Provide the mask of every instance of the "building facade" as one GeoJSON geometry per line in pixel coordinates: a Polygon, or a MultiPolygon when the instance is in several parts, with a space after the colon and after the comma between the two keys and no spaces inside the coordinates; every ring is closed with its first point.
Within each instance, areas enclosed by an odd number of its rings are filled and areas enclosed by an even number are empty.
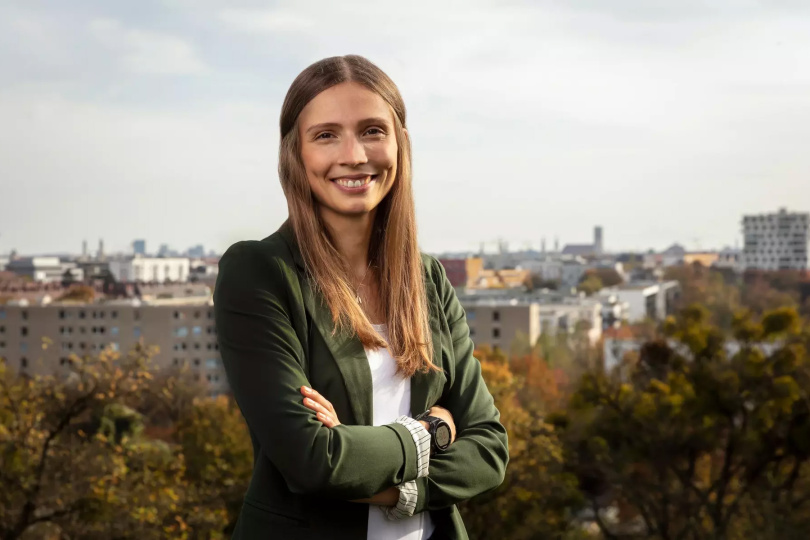
{"type": "Polygon", "coordinates": [[[188,258],[182,257],[173,258],[165,257],[144,257],[136,256],[120,258],[109,261],[109,270],[118,282],[127,282],[131,281],[164,283],[165,282],[184,282],[188,280],[190,269],[190,262],[188,258]]]}
{"type": "Polygon", "coordinates": [[[784,207],[776,213],[744,216],[742,221],[744,244],[740,265],[745,269],[780,270],[790,269],[803,270],[810,268],[808,261],[808,247],[810,247],[810,213],[789,212],[784,207]]]}
{"type": "Polygon", "coordinates": [[[13,371],[29,375],[66,373],[71,355],[92,356],[108,348],[125,354],[139,342],[148,347],[156,346],[159,350],[152,360],[157,367],[178,367],[188,365],[195,380],[207,384],[212,396],[226,391],[228,387],[219,351],[210,297],[171,299],[146,304],[135,301],[125,301],[98,303],[58,303],[30,306],[23,302],[13,305],[0,305],[0,354],[13,371]],[[43,338],[50,339],[51,345],[43,350],[43,338]]]}

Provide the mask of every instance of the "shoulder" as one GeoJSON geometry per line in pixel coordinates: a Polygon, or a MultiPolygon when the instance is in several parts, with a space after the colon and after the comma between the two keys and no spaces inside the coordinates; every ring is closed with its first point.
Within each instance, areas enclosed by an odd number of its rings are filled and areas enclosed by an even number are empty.
{"type": "Polygon", "coordinates": [[[236,242],[227,249],[220,259],[218,266],[219,270],[216,290],[223,284],[232,287],[240,286],[253,288],[260,283],[265,286],[272,285],[280,285],[292,277],[292,271],[295,265],[291,249],[278,231],[261,240],[244,240],[236,242]]]}
{"type": "Polygon", "coordinates": [[[446,278],[446,272],[440,261],[434,256],[420,251],[423,265],[423,270],[427,279],[433,282],[439,292],[443,289],[446,278]]]}

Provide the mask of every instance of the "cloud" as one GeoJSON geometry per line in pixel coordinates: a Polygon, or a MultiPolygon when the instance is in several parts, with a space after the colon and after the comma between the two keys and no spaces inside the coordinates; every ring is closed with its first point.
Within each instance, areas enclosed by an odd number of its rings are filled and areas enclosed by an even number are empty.
{"type": "Polygon", "coordinates": [[[197,55],[192,45],[186,40],[174,36],[151,31],[126,28],[118,21],[109,19],[95,19],[89,23],[89,31],[103,45],[118,55],[121,69],[136,74],[159,75],[193,75],[203,73],[208,70],[205,64],[197,55]]]}

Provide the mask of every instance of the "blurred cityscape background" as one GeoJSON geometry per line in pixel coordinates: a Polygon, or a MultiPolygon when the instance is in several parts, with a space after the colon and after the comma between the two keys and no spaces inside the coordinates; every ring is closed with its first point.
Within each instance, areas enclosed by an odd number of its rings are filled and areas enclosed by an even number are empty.
{"type": "Polygon", "coordinates": [[[82,0],[69,3],[12,0],[0,4],[0,538],[229,538],[250,478],[253,456],[246,426],[229,390],[218,349],[212,301],[220,254],[234,241],[265,238],[286,218],[286,203],[275,175],[278,113],[289,83],[310,62],[335,54],[362,53],[389,73],[404,94],[414,152],[414,186],[422,250],[440,258],[462,304],[483,372],[510,435],[510,464],[502,487],[460,505],[471,538],[538,539],[810,539],[810,260],[810,9],[802,2],[683,1],[410,3],[406,6],[354,1],[331,3],[153,0],[133,4],[82,0]]]}

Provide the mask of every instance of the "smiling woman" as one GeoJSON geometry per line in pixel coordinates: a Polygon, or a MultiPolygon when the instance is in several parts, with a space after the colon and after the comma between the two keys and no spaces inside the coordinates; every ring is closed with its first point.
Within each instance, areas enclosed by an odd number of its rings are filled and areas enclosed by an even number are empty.
{"type": "Polygon", "coordinates": [[[360,56],[329,57],[305,69],[291,85],[282,107],[279,174],[290,216],[275,233],[260,241],[237,241],[221,258],[214,298],[219,345],[231,388],[250,429],[254,447],[254,470],[233,538],[428,540],[468,537],[455,504],[496,487],[502,482],[508,458],[507,436],[475,358],[464,312],[439,261],[418,250],[405,105],[395,85],[378,67],[360,56]]]}

